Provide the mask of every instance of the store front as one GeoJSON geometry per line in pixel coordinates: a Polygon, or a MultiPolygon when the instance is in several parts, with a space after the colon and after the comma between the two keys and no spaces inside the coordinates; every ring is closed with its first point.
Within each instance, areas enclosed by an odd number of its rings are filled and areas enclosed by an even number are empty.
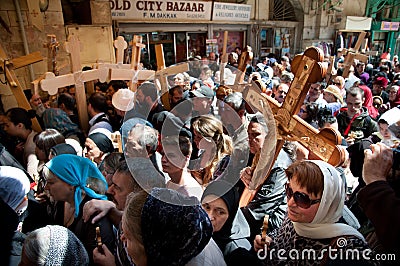
{"type": "MultiPolygon", "coordinates": [[[[252,6],[226,3],[186,1],[159,2],[159,5],[150,5],[150,1],[125,0],[129,2],[124,11],[122,6],[118,10],[115,4],[112,7],[112,15],[117,30],[116,35],[122,35],[129,44],[134,35],[142,35],[145,46],[142,50],[141,55],[141,61],[146,68],[156,69],[156,65],[155,44],[163,44],[165,63],[168,66],[185,61],[196,56],[204,57],[209,55],[210,52],[214,52],[218,55],[222,53],[224,31],[228,30],[228,38],[227,51],[231,52],[237,47],[244,47],[247,43],[247,39],[251,30],[250,13],[252,6]],[[225,21],[226,17],[238,19],[229,19],[229,22],[225,21]]],[[[125,54],[125,63],[130,63],[131,43],[125,54]]]]}

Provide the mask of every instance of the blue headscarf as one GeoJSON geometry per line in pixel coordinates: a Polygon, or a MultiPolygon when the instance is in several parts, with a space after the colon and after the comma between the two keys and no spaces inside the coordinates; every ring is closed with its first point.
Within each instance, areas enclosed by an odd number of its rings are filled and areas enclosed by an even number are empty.
{"type": "Polygon", "coordinates": [[[50,171],[63,181],[75,187],[75,193],[74,197],[75,203],[75,217],[77,217],[79,213],[79,206],[82,201],[81,189],[90,197],[96,199],[100,199],[105,200],[108,198],[104,195],[98,194],[94,192],[91,188],[87,187],[87,178],[90,177],[98,179],[107,187],[107,183],[104,177],[96,166],[89,159],[75,155],[67,154],[63,154],[55,157],[47,163],[45,165],[50,171]]]}

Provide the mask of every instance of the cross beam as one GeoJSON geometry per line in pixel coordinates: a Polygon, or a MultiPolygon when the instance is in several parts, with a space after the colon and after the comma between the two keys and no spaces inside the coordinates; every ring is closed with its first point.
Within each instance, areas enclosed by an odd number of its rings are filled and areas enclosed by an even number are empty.
{"type": "MultiPolygon", "coordinates": [[[[10,88],[14,95],[17,101],[19,107],[29,110],[32,109],[24,93],[21,85],[14,71],[14,70],[43,60],[43,58],[40,53],[41,52],[36,52],[23,56],[13,59],[9,59],[2,45],[0,43],[0,72],[5,73],[6,80],[10,86],[10,88]]],[[[32,127],[36,132],[40,132],[41,128],[36,118],[32,118],[32,127]]]]}

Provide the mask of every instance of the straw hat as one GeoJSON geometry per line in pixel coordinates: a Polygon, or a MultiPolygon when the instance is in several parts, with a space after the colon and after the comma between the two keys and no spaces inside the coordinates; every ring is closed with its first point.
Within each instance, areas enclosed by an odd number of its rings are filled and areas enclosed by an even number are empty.
{"type": "Polygon", "coordinates": [[[332,94],[339,100],[342,105],[343,103],[343,98],[340,92],[340,90],[337,86],[333,85],[329,85],[328,87],[323,90],[326,92],[328,92],[332,94]]]}
{"type": "Polygon", "coordinates": [[[127,111],[131,110],[134,106],[134,92],[128,89],[119,89],[118,91],[113,94],[112,101],[112,105],[117,109],[123,111],[127,111]]]}

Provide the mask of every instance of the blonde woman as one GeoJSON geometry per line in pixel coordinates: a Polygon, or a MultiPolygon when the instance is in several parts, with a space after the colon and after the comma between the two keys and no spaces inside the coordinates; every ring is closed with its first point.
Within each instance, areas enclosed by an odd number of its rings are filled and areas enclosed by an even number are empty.
{"type": "Polygon", "coordinates": [[[231,138],[223,133],[223,126],[221,121],[213,116],[209,115],[203,115],[205,116],[200,116],[193,119],[192,124],[193,141],[199,150],[199,155],[192,168],[193,169],[192,174],[201,185],[206,185],[211,181],[218,178],[223,173],[229,162],[233,150],[231,138]]]}

